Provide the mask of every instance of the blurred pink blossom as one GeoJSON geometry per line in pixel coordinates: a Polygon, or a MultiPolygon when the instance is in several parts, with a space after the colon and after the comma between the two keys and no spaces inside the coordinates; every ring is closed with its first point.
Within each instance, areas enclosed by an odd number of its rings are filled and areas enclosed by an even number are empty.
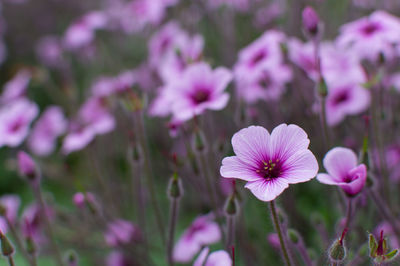
{"type": "Polygon", "coordinates": [[[52,36],[46,36],[44,37],[43,37],[37,42],[36,47],[36,53],[40,61],[44,64],[50,66],[56,67],[60,64],[62,63],[63,50],[61,41],[58,37],[52,36]]]}
{"type": "Polygon", "coordinates": [[[20,70],[19,70],[15,76],[5,84],[0,98],[0,102],[4,104],[6,104],[16,100],[22,98],[26,95],[26,91],[28,87],[29,83],[31,79],[31,74],[28,70],[24,69],[20,70]]]}
{"type": "Polygon", "coordinates": [[[62,135],[65,131],[67,127],[67,122],[65,117],[61,108],[57,106],[49,106],[43,113],[39,119],[34,126],[30,135],[28,139],[28,145],[30,149],[34,154],[42,156],[46,156],[50,154],[54,151],[56,143],[57,138],[62,135]]]}
{"type": "Polygon", "coordinates": [[[0,205],[4,212],[4,216],[0,215],[0,230],[5,234],[8,230],[8,224],[7,219],[11,224],[15,224],[17,221],[18,216],[18,212],[20,205],[21,199],[20,201],[20,196],[8,194],[10,195],[3,195],[0,199],[0,205]]]}
{"type": "Polygon", "coordinates": [[[353,151],[347,148],[339,147],[335,147],[328,152],[325,156],[323,160],[324,167],[327,171],[327,174],[321,173],[317,175],[317,180],[324,184],[331,185],[335,185],[341,187],[346,194],[350,196],[354,196],[361,192],[365,184],[367,177],[367,167],[363,164],[358,164],[357,156],[353,151]]]}
{"type": "Polygon", "coordinates": [[[187,263],[191,261],[195,255],[199,252],[202,246],[212,244],[218,242],[221,238],[221,233],[217,224],[214,220],[214,216],[210,214],[197,217],[192,223],[184,232],[180,238],[175,245],[173,252],[173,258],[175,262],[183,263],[187,263]]]}
{"type": "Polygon", "coordinates": [[[247,181],[246,187],[260,200],[265,201],[269,201],[273,200],[283,192],[289,185],[308,181],[315,177],[318,172],[318,163],[314,155],[308,148],[310,141],[305,131],[296,125],[292,125],[281,124],[274,129],[271,134],[264,128],[260,126],[252,126],[243,129],[234,134],[232,138],[232,145],[236,156],[226,157],[223,159],[220,173],[222,177],[231,178],[236,178],[247,181]]]}
{"type": "Polygon", "coordinates": [[[107,244],[112,247],[118,247],[116,246],[126,245],[140,239],[140,232],[138,228],[132,223],[126,220],[118,219],[108,224],[106,233],[104,235],[105,240],[107,244]]]}
{"type": "Polygon", "coordinates": [[[232,260],[230,256],[225,250],[221,250],[215,251],[209,254],[209,249],[210,248],[206,247],[201,252],[195,261],[193,265],[194,266],[231,266],[232,264],[232,260]]]}

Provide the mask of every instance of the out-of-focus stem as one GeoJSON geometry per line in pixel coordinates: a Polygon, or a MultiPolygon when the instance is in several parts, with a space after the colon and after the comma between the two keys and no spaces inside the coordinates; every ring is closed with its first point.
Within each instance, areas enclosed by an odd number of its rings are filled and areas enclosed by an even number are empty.
{"type": "Polygon", "coordinates": [[[281,228],[278,216],[277,214],[274,200],[272,200],[271,202],[270,200],[270,205],[271,213],[276,230],[279,238],[283,256],[285,262],[287,266],[291,266],[292,264],[289,255],[281,229],[281,228]]]}
{"type": "Polygon", "coordinates": [[[8,256],[8,261],[10,266],[15,266],[15,264],[12,256],[8,256]]]}
{"type": "Polygon", "coordinates": [[[346,218],[344,229],[347,228],[349,228],[352,217],[352,199],[350,198],[348,198],[348,202],[347,209],[346,217],[345,220],[346,218]]]}
{"type": "Polygon", "coordinates": [[[228,217],[227,215],[227,231],[226,248],[228,252],[230,248],[234,247],[235,235],[235,216],[233,216],[229,215],[228,217]]]}
{"type": "Polygon", "coordinates": [[[47,211],[46,204],[44,200],[40,186],[40,184],[35,184],[32,186],[36,199],[40,206],[41,218],[42,216],[45,225],[44,227],[51,242],[51,249],[52,247],[54,257],[56,261],[59,266],[64,266],[64,265],[61,253],[58,247],[48,215],[47,216],[47,211]]]}
{"type": "Polygon", "coordinates": [[[168,233],[167,248],[167,256],[168,264],[169,266],[173,266],[174,265],[173,258],[173,250],[174,236],[178,212],[179,198],[171,198],[170,212],[168,233]]]}
{"type": "Polygon", "coordinates": [[[34,266],[36,266],[35,265],[31,258],[24,247],[24,246],[15,228],[13,223],[8,219],[7,215],[3,216],[5,217],[7,223],[8,229],[9,227],[10,232],[14,239],[17,247],[18,249],[26,260],[28,261],[29,265],[34,266]]]}
{"type": "Polygon", "coordinates": [[[152,205],[154,210],[156,221],[163,243],[167,242],[166,241],[165,236],[165,230],[163,221],[159,205],[157,200],[155,188],[153,178],[153,173],[150,162],[150,158],[148,144],[146,136],[144,123],[142,111],[138,111],[134,113],[136,117],[138,130],[137,129],[138,138],[142,148],[144,155],[144,160],[145,168],[147,179],[147,183],[150,195],[152,205]]]}

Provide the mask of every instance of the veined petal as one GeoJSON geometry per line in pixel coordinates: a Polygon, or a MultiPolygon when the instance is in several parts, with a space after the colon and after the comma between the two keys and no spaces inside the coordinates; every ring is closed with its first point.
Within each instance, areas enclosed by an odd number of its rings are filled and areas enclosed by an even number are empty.
{"type": "Polygon", "coordinates": [[[349,171],[354,168],[357,164],[357,157],[355,153],[350,149],[341,147],[337,147],[330,150],[325,156],[323,162],[324,166],[329,174],[337,179],[344,179],[349,171]]]}
{"type": "Polygon", "coordinates": [[[223,159],[221,168],[220,169],[220,175],[226,178],[236,178],[241,179],[247,181],[256,181],[260,179],[260,177],[257,173],[255,169],[243,162],[236,156],[230,156],[232,157],[227,157],[223,159]]]}
{"type": "Polygon", "coordinates": [[[308,181],[316,176],[319,168],[317,160],[314,155],[310,150],[306,149],[307,150],[301,150],[283,162],[284,171],[282,174],[282,178],[285,178],[288,183],[291,184],[297,183],[304,182],[308,181]]]}
{"type": "Polygon", "coordinates": [[[338,185],[338,182],[331,176],[327,174],[322,173],[317,175],[317,180],[321,183],[329,185],[338,185]]]}
{"type": "Polygon", "coordinates": [[[252,182],[248,182],[245,186],[247,188],[260,200],[263,201],[271,201],[273,200],[283,192],[288,186],[288,184],[285,179],[281,178],[277,178],[269,181],[260,179],[260,180],[252,182]]]}

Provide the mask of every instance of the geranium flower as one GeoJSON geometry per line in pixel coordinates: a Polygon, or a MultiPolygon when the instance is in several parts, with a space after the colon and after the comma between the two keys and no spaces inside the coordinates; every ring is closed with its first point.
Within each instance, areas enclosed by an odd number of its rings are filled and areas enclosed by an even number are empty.
{"type": "Polygon", "coordinates": [[[24,69],[18,71],[16,75],[4,85],[3,91],[1,95],[0,102],[4,104],[7,104],[18,99],[20,99],[26,95],[26,91],[28,86],[31,79],[31,74],[28,70],[24,69]]]}
{"type": "Polygon", "coordinates": [[[141,235],[139,230],[135,225],[128,221],[120,219],[118,219],[108,224],[107,231],[104,236],[107,244],[108,245],[112,247],[116,247],[122,245],[126,245],[140,239],[141,235]]]}
{"type": "Polygon", "coordinates": [[[209,254],[209,249],[210,248],[206,247],[201,252],[195,261],[193,265],[194,266],[231,266],[232,264],[232,260],[230,256],[226,251],[222,250],[215,251],[209,254]]]}
{"type": "Polygon", "coordinates": [[[67,122],[64,116],[63,112],[61,108],[56,106],[49,106],[44,112],[34,126],[31,134],[28,139],[28,145],[32,152],[37,155],[44,156],[48,155],[54,151],[56,143],[56,139],[64,133],[67,127],[67,122]]]}
{"type": "Polygon", "coordinates": [[[173,257],[174,261],[181,263],[187,263],[192,260],[195,255],[199,252],[202,246],[212,244],[218,242],[221,238],[221,233],[217,223],[213,221],[214,216],[210,215],[198,216],[189,227],[184,232],[176,244],[173,251],[173,257]]]}
{"type": "Polygon", "coordinates": [[[354,196],[358,194],[363,188],[365,184],[367,176],[367,167],[363,164],[358,164],[357,157],[355,153],[351,150],[347,148],[339,147],[335,147],[328,152],[325,156],[323,160],[323,164],[326,170],[327,170],[327,174],[323,173],[317,175],[317,180],[324,184],[331,185],[335,185],[341,187],[346,194],[350,196],[354,196]]]}
{"type": "Polygon", "coordinates": [[[18,212],[18,211],[20,204],[20,200],[19,196],[9,194],[11,195],[3,195],[0,199],[1,214],[0,215],[0,228],[3,233],[6,233],[8,230],[8,222],[9,222],[13,224],[17,222],[18,212]]]}
{"type": "Polygon", "coordinates": [[[221,176],[227,178],[237,178],[247,181],[246,187],[259,199],[263,201],[272,201],[286,189],[291,184],[305,182],[315,177],[318,171],[318,164],[316,158],[308,148],[310,142],[305,131],[296,125],[292,125],[281,124],[273,130],[271,134],[264,128],[260,126],[252,126],[245,128],[234,134],[232,138],[232,145],[236,156],[227,157],[223,159],[220,171],[221,176]]]}

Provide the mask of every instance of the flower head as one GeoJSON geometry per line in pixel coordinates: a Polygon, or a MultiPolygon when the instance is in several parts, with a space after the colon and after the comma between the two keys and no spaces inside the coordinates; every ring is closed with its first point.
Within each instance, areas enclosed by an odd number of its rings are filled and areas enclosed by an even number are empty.
{"type": "Polygon", "coordinates": [[[18,166],[20,174],[27,177],[30,179],[34,179],[37,175],[37,171],[35,161],[31,158],[32,157],[23,151],[19,151],[17,156],[18,158],[18,166]]]}
{"type": "Polygon", "coordinates": [[[232,264],[232,260],[229,254],[224,250],[220,250],[209,253],[209,249],[210,248],[206,247],[201,252],[195,261],[193,265],[194,266],[231,266],[232,264]]]}
{"type": "Polygon", "coordinates": [[[217,224],[217,223],[213,221],[213,215],[205,215],[196,218],[190,226],[185,230],[183,234],[175,245],[173,252],[173,257],[174,261],[182,263],[186,263],[193,259],[196,253],[198,253],[202,247],[202,246],[218,242],[221,238],[221,233],[217,224]]]}
{"type": "Polygon", "coordinates": [[[316,158],[308,148],[310,142],[305,131],[296,125],[292,125],[281,124],[273,130],[271,134],[264,128],[260,126],[252,126],[243,129],[236,133],[232,138],[232,145],[236,156],[227,157],[223,159],[220,171],[221,176],[227,178],[236,178],[244,180],[248,182],[245,187],[249,189],[259,199],[263,201],[270,201],[275,199],[279,195],[291,184],[305,182],[315,177],[318,171],[318,164],[316,158]]]}
{"type": "Polygon", "coordinates": [[[136,241],[140,239],[140,232],[137,227],[133,224],[131,222],[120,219],[119,219],[115,221],[114,221],[108,225],[108,229],[104,236],[107,244],[112,247],[114,247],[131,243],[131,242],[136,241]]]}
{"type": "Polygon", "coordinates": [[[365,184],[367,176],[367,169],[365,165],[357,163],[357,157],[355,153],[351,150],[347,148],[339,147],[335,147],[328,152],[325,156],[323,160],[324,166],[328,173],[327,174],[323,173],[317,175],[317,180],[322,183],[330,185],[336,185],[342,188],[345,193],[349,196],[354,196],[358,194],[363,188],[365,184]]]}
{"type": "Polygon", "coordinates": [[[27,88],[31,79],[31,74],[28,70],[24,69],[22,69],[10,80],[5,84],[0,100],[1,103],[6,104],[21,98],[25,96],[27,88]]]}
{"type": "Polygon", "coordinates": [[[318,33],[319,19],[318,15],[314,9],[312,7],[308,6],[303,10],[302,15],[303,26],[304,28],[310,36],[314,36],[318,33]]]}

